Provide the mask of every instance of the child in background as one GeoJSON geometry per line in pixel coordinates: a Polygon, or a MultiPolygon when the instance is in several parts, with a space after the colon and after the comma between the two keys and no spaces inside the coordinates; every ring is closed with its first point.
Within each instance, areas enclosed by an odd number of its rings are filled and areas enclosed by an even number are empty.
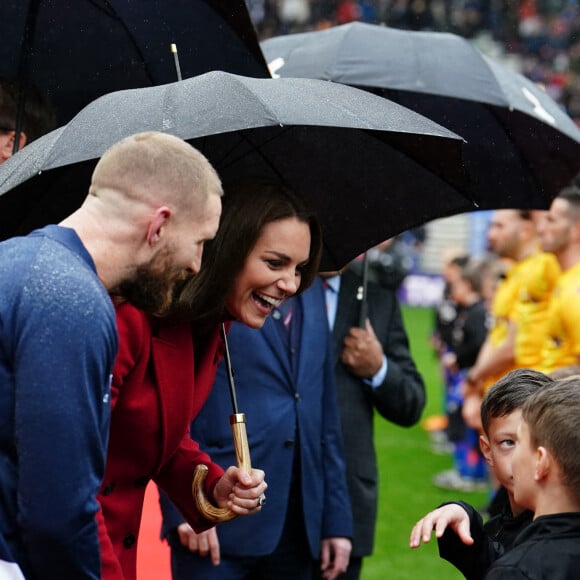
{"type": "Polygon", "coordinates": [[[502,486],[499,493],[503,503],[499,513],[484,524],[481,515],[468,503],[458,502],[444,504],[418,521],[413,528],[410,538],[410,548],[418,548],[422,542],[429,542],[433,529],[438,540],[440,556],[448,561],[461,571],[468,580],[481,580],[491,565],[510,549],[518,533],[531,523],[534,513],[518,502],[514,496],[514,485],[511,467],[511,460],[515,445],[517,429],[522,417],[522,407],[531,396],[554,382],[542,373],[528,369],[518,369],[509,373],[497,382],[487,393],[482,402],[481,415],[484,433],[480,438],[481,449],[489,466],[502,486]]]}
{"type": "Polygon", "coordinates": [[[452,378],[443,365],[443,357],[449,348],[453,323],[457,315],[458,305],[451,299],[451,284],[459,275],[461,265],[467,263],[468,257],[461,248],[452,246],[444,248],[443,257],[442,276],[445,284],[441,301],[435,309],[434,329],[431,338],[431,343],[440,362],[442,385],[442,407],[445,414],[437,415],[432,415],[426,418],[423,424],[425,429],[429,432],[432,443],[432,452],[440,454],[452,453],[454,448],[451,440],[453,436],[448,407],[448,394],[452,378]]]}
{"type": "Polygon", "coordinates": [[[487,321],[488,313],[481,294],[482,284],[489,271],[489,265],[482,261],[470,259],[465,262],[457,262],[457,275],[450,283],[450,297],[457,306],[457,312],[448,337],[447,351],[440,357],[445,371],[447,387],[447,414],[449,419],[448,432],[449,439],[454,445],[453,457],[454,461],[453,469],[436,474],[432,480],[435,485],[442,488],[465,491],[473,491],[487,488],[487,470],[485,461],[480,452],[478,443],[479,435],[478,431],[466,426],[462,416],[463,394],[463,384],[467,373],[475,361],[487,334],[487,321]]]}

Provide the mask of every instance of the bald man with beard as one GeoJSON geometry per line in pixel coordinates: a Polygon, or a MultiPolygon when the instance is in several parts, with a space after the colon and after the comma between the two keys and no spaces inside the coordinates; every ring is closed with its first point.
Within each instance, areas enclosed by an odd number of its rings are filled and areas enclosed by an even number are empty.
{"type": "Polygon", "coordinates": [[[111,373],[118,347],[114,308],[108,293],[117,293],[138,305],[164,312],[176,281],[199,270],[204,241],[215,236],[219,222],[222,190],[220,180],[206,158],[181,139],[159,133],[143,133],[129,137],[106,151],[94,170],[88,196],[80,208],[58,225],[49,225],[24,237],[12,238],[0,244],[0,467],[0,577],[13,579],[54,578],[101,578],[101,560],[95,516],[99,507],[96,498],[104,471],[109,422],[111,373]]]}

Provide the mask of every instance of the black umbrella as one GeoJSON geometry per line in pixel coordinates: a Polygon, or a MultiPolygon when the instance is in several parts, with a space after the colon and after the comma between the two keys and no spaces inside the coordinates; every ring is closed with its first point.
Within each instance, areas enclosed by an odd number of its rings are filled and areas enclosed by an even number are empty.
{"type": "Polygon", "coordinates": [[[215,70],[263,78],[269,76],[244,0],[0,0],[0,76],[20,79],[25,83],[32,83],[44,92],[56,107],[60,125],[66,123],[81,109],[97,97],[116,90],[165,84],[177,80],[174,60],[169,45],[175,43],[179,52],[181,69],[184,78],[215,70]]]}
{"type": "Polygon", "coordinates": [[[485,57],[463,38],[452,34],[406,31],[359,23],[353,23],[325,30],[277,37],[263,42],[262,48],[273,72],[284,77],[302,77],[329,80],[363,88],[387,97],[428,117],[464,137],[467,142],[464,152],[466,170],[470,180],[470,194],[482,209],[511,208],[547,208],[551,200],[580,170],[580,131],[571,120],[545,92],[527,79],[485,57]]]}
{"type": "Polygon", "coordinates": [[[71,122],[24,148],[0,167],[0,239],[61,219],[79,206],[87,191],[89,176],[98,158],[108,147],[127,135],[146,130],[160,130],[184,138],[204,152],[225,181],[246,176],[260,176],[279,180],[306,197],[322,219],[325,245],[324,269],[340,268],[361,252],[391,236],[425,221],[473,208],[469,201],[456,191],[464,186],[461,152],[463,142],[459,137],[421,116],[377,96],[341,85],[306,79],[255,79],[214,71],[191,79],[158,87],[121,91],[101,97],[78,114],[71,122]]]}

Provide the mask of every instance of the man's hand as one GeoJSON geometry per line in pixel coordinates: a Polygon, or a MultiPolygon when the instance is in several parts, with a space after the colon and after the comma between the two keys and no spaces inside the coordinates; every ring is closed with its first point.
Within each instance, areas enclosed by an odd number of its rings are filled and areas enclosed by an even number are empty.
{"type": "Polygon", "coordinates": [[[352,547],[350,539],[341,537],[323,539],[321,543],[321,571],[322,577],[326,580],[333,580],[346,571],[348,566],[351,551],[352,547]]]}
{"type": "Polygon", "coordinates": [[[470,521],[467,512],[458,504],[447,504],[429,513],[423,518],[416,523],[411,532],[410,539],[410,548],[416,548],[420,546],[421,542],[428,543],[431,537],[431,533],[434,528],[436,538],[441,538],[447,527],[450,527],[458,536],[463,543],[467,545],[472,545],[474,541],[470,533],[470,521]]]}
{"type": "Polygon", "coordinates": [[[247,473],[238,467],[230,466],[217,483],[214,489],[214,500],[218,506],[224,508],[226,507],[238,515],[248,515],[256,513],[261,510],[263,504],[259,501],[267,488],[267,484],[264,480],[265,475],[262,470],[252,469],[251,474],[247,473]]]}
{"type": "Polygon", "coordinates": [[[186,522],[177,527],[177,531],[181,544],[192,552],[196,552],[201,556],[206,557],[209,553],[213,565],[216,566],[220,564],[220,547],[216,529],[215,527],[200,533],[196,533],[186,522]]]}
{"type": "Polygon", "coordinates": [[[381,368],[383,361],[383,349],[374,332],[369,320],[367,319],[365,329],[356,327],[352,327],[344,340],[344,347],[340,357],[342,362],[346,365],[353,374],[362,378],[372,378],[381,368]]]}

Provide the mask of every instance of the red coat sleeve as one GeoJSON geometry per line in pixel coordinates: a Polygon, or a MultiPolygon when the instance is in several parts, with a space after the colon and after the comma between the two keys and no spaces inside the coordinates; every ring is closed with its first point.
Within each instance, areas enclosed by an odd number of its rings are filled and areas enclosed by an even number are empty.
{"type": "MultiPolygon", "coordinates": [[[[192,493],[192,483],[195,466],[199,464],[205,464],[209,468],[205,483],[206,494],[209,498],[213,497],[213,489],[223,474],[223,469],[212,461],[210,457],[200,449],[198,444],[192,440],[188,428],[177,451],[165,465],[156,478],[158,485],[163,489],[191,526],[198,532],[208,529],[214,525],[200,516],[194,501],[192,493]],[[189,477],[176,477],[176,474],[188,473],[189,477]]],[[[192,413],[192,420],[196,417],[210,393],[214,382],[218,364],[223,356],[224,346],[220,334],[220,329],[218,325],[202,345],[196,345],[195,373],[195,395],[192,413]]]]}

